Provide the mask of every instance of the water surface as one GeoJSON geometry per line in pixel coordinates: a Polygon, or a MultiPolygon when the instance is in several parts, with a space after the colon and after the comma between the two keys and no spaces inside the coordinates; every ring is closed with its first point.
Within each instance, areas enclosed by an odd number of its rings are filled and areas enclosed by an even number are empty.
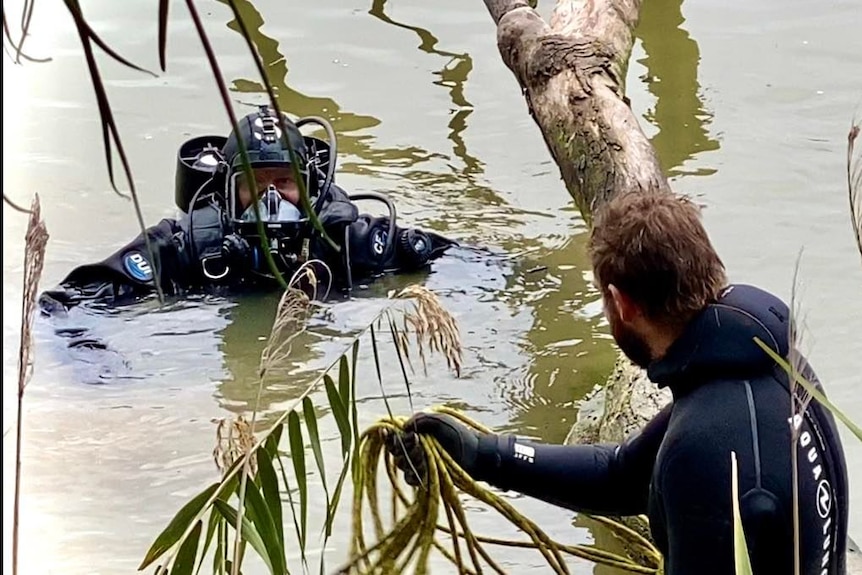
{"type": "MultiPolygon", "coordinates": [[[[386,279],[319,314],[295,347],[293,376],[263,391],[260,416],[270,422],[382,309],[387,291],[418,280],[436,291],[460,323],[465,349],[463,376],[456,380],[437,359],[412,379],[416,407],[449,402],[491,426],[548,441],[562,441],[575,416],[573,403],[610,372],[615,353],[588,277],[584,227],[495,44],[495,30],[481,2],[349,2],[330,0],[294,6],[275,1],[240,4],[283,107],[296,114],[326,116],[339,134],[339,183],[350,191],[383,191],[395,197],[402,222],[433,228],[465,244],[437,263],[430,274],[386,279]]],[[[862,98],[862,13],[854,0],[817,4],[773,0],[731,10],[712,0],[690,4],[645,2],[629,71],[628,95],[677,190],[695,196],[705,207],[705,221],[734,281],[758,284],[789,299],[797,256],[803,249],[798,296],[807,322],[806,348],[835,402],[860,422],[862,405],[855,389],[861,368],[858,328],[862,323],[862,262],[852,243],[843,166],[847,127],[862,98]]],[[[157,533],[185,500],[217,476],[211,457],[215,419],[249,412],[255,401],[254,375],[278,298],[204,298],[97,314],[78,311],[59,322],[37,321],[35,371],[25,402],[22,573],[132,573],[157,533]],[[85,329],[107,345],[106,350],[69,349],[55,329],[85,329]]],[[[52,56],[50,64],[4,65],[4,192],[24,205],[38,191],[51,237],[42,285],[51,287],[74,265],[103,258],[137,233],[132,205],[112,192],[105,171],[97,111],[76,36],[65,12],[39,4],[28,49],[34,56],[52,56]]],[[[148,224],[173,215],[174,150],[191,135],[224,133],[227,120],[184,5],[171,3],[167,72],[154,79],[100,58],[148,224]]],[[[11,502],[14,398],[25,217],[4,208],[4,502],[11,502]]],[[[155,6],[89,1],[83,7],[104,39],[137,64],[157,70],[155,6]]],[[[225,4],[201,4],[200,9],[239,114],[264,101],[261,84],[225,4]]],[[[572,513],[518,496],[515,503],[557,537],[573,542],[591,542],[591,530],[571,527],[572,513]]],[[[361,420],[365,425],[384,413],[367,339],[361,346],[361,420]]],[[[543,571],[537,556],[502,550],[499,556],[512,572],[543,571]]],[[[852,488],[860,485],[862,445],[846,434],[852,488]]],[[[383,381],[397,411],[410,409],[397,371],[383,381]]],[[[510,535],[489,513],[475,512],[476,532],[510,535]]],[[[851,534],[862,539],[862,502],[858,488],[852,493],[851,534]]],[[[337,432],[330,418],[320,420],[330,458],[337,458],[337,432]]],[[[345,556],[344,536],[337,535],[327,558],[331,566],[345,556]]],[[[575,573],[593,572],[587,563],[574,563],[575,573]]]]}

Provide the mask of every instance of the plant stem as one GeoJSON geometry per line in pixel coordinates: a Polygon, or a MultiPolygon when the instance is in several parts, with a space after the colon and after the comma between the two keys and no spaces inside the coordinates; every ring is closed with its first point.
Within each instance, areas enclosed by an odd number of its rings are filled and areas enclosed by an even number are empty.
{"type": "Polygon", "coordinates": [[[22,434],[22,417],[23,395],[24,387],[19,385],[17,412],[16,447],[16,462],[15,485],[14,501],[13,522],[13,575],[17,575],[18,571],[18,552],[19,530],[19,514],[20,490],[22,434]]]}

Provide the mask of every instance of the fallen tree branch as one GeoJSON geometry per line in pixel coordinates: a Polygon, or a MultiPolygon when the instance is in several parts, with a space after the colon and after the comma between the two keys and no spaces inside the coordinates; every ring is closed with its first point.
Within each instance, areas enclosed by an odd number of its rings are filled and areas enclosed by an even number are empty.
{"type": "Polygon", "coordinates": [[[497,43],[502,59],[514,74],[526,99],[529,112],[541,130],[548,149],[559,167],[566,186],[586,222],[590,225],[596,209],[616,194],[632,191],[650,192],[669,191],[669,185],[662,171],[653,147],[641,129],[625,95],[625,77],[633,40],[632,30],[637,23],[641,0],[559,0],[549,24],[524,0],[485,0],[486,7],[497,26],[497,43]]]}

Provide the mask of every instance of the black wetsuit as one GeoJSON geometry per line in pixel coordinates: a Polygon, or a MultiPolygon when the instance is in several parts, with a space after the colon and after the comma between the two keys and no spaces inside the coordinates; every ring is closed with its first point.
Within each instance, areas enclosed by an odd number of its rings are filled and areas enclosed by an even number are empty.
{"type": "MultiPolygon", "coordinates": [[[[251,250],[241,256],[226,249],[226,239],[231,237],[221,207],[214,201],[204,203],[180,219],[164,219],[147,230],[149,250],[143,234],[101,262],[76,267],[55,289],[44,292],[40,298],[41,309],[47,313],[86,301],[113,303],[154,293],[156,269],[164,294],[179,295],[198,290],[219,290],[253,286],[278,286],[259,250],[251,250]],[[149,253],[155,253],[159,266],[155,265],[149,253]]],[[[318,216],[329,237],[343,247],[339,252],[335,250],[307,223],[305,227],[307,242],[298,241],[297,251],[305,251],[293,267],[305,260],[318,260],[327,264],[333,285],[340,287],[387,272],[419,270],[456,243],[429,231],[394,227],[394,238],[390,239],[389,218],[360,214],[356,205],[344,190],[333,184],[329,188],[318,216]]],[[[280,270],[284,275],[291,272],[289,265],[280,270]]]]}
{"type": "MultiPolygon", "coordinates": [[[[648,514],[654,539],[665,556],[666,575],[730,575],[734,574],[731,493],[731,451],[737,455],[741,512],[755,575],[793,574],[793,545],[790,400],[787,376],[752,339],[756,336],[786,358],[788,351],[788,308],[779,299],[755,287],[739,285],[730,287],[719,300],[694,319],[662,360],[653,363],[648,370],[651,381],[671,389],[674,400],[638,433],[619,445],[562,446],[532,443],[507,435],[487,435],[479,440],[478,470],[474,475],[502,488],[514,490],[573,510],[608,515],[648,514]]],[[[828,410],[813,400],[801,420],[798,452],[801,573],[808,575],[844,575],[847,538],[848,482],[845,460],[835,422],[828,410]]],[[[809,382],[815,377],[805,366],[809,382]]]]}

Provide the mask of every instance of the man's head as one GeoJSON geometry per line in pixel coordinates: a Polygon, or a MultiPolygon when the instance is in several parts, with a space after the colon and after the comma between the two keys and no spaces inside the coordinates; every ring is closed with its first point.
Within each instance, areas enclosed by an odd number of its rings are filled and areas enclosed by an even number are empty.
{"type": "Polygon", "coordinates": [[[249,207],[254,199],[258,198],[272,186],[279,192],[281,197],[293,204],[298,206],[300,202],[299,188],[295,180],[292,168],[288,167],[282,168],[258,168],[253,170],[255,181],[252,185],[248,183],[244,173],[238,174],[237,193],[240,208],[244,210],[249,207]]]}
{"type": "Polygon", "coordinates": [[[724,267],[702,224],[698,207],[690,200],[668,193],[629,193],[614,198],[598,213],[591,235],[589,246],[595,281],[603,296],[605,311],[613,336],[624,353],[634,362],[643,367],[661,357],[686,323],[710,302],[715,300],[726,283],[724,267]]]}
{"type": "Polygon", "coordinates": [[[252,204],[252,200],[259,197],[272,186],[278,191],[283,198],[295,205],[299,204],[299,190],[294,174],[294,159],[301,176],[307,179],[308,171],[308,151],[303,137],[295,123],[285,116],[281,123],[273,110],[262,105],[258,111],[247,115],[239,121],[237,130],[231,133],[222,151],[229,168],[229,192],[236,217],[252,204]],[[240,142],[245,146],[254,176],[254,182],[250,183],[245,173],[240,148],[240,142]]]}

